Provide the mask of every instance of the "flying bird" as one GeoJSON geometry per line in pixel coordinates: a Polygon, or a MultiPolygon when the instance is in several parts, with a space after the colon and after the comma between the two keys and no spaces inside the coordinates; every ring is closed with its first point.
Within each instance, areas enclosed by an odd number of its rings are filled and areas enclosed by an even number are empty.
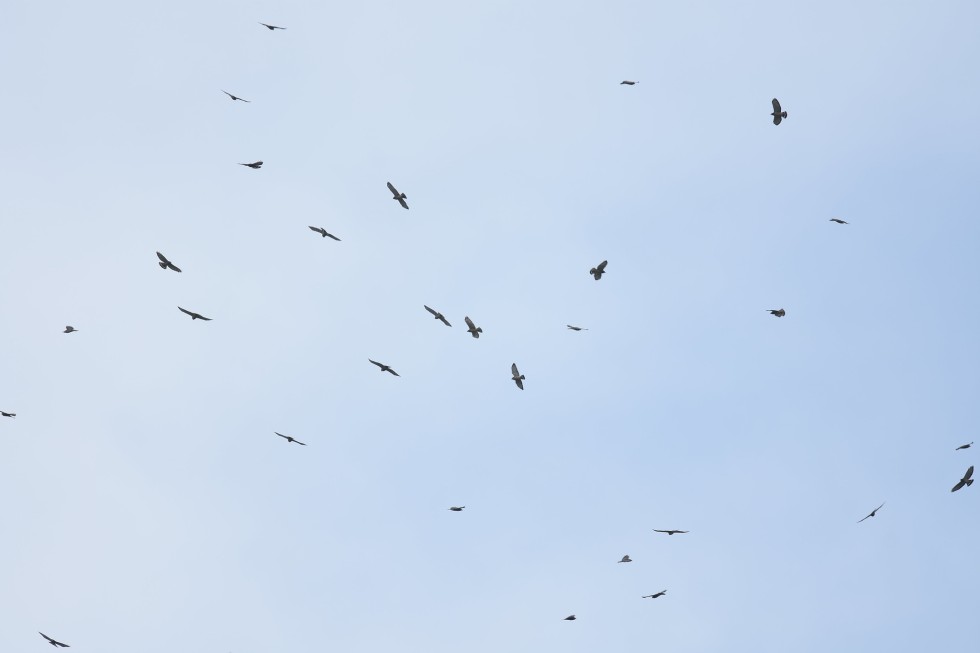
{"type": "Polygon", "coordinates": [[[576,616],[573,614],[564,618],[564,620],[572,621],[576,620],[576,616]]]}
{"type": "Polygon", "coordinates": [[[64,332],[62,333],[70,333],[78,331],[77,329],[76,329],[72,326],[68,325],[67,327],[66,325],[64,332]]]}
{"type": "Polygon", "coordinates": [[[239,165],[245,166],[254,169],[259,169],[263,166],[263,162],[262,160],[251,163],[239,163],[239,165]]]}
{"type": "Polygon", "coordinates": [[[773,122],[775,125],[779,125],[783,119],[788,118],[788,113],[782,110],[779,102],[775,97],[772,100],[773,111],[771,115],[773,116],[773,122]]]}
{"type": "Polygon", "coordinates": [[[479,338],[479,334],[483,332],[483,329],[479,327],[476,327],[472,320],[467,316],[464,319],[464,320],[468,327],[467,331],[471,334],[473,338],[479,338]]]}
{"type": "Polygon", "coordinates": [[[972,475],[975,467],[971,465],[964,475],[962,479],[952,488],[951,492],[955,492],[965,486],[970,486],[973,482],[972,475]]]}
{"type": "Polygon", "coordinates": [[[161,253],[157,250],[156,254],[160,260],[158,264],[163,270],[169,269],[173,270],[179,273],[183,271],[176,266],[170,261],[161,253]]]}
{"type": "Polygon", "coordinates": [[[70,646],[53,639],[45,634],[38,631],[40,635],[44,638],[53,646],[58,647],[62,647],[66,648],[70,646]]]}
{"type": "Polygon", "coordinates": [[[333,235],[329,233],[322,227],[317,227],[309,226],[309,229],[320,234],[323,238],[328,237],[336,241],[342,240],[333,235]]]}
{"type": "Polygon", "coordinates": [[[597,266],[591,269],[590,269],[589,273],[594,276],[595,280],[600,280],[605,271],[608,262],[605,260],[597,266]]]}
{"type": "Polygon", "coordinates": [[[401,193],[389,182],[387,182],[387,188],[391,191],[393,195],[393,199],[399,202],[403,208],[408,209],[410,208],[405,201],[407,199],[407,195],[405,193],[401,193]]]}
{"type": "Polygon", "coordinates": [[[589,330],[586,328],[584,328],[576,326],[570,325],[566,325],[569,330],[578,331],[585,330],[589,330]]]}
{"type": "Polygon", "coordinates": [[[621,82],[620,81],[620,85],[630,85],[630,86],[634,85],[638,83],[637,81],[633,81],[625,80],[621,82]]]}
{"type": "Polygon", "coordinates": [[[512,379],[516,384],[519,389],[524,390],[523,380],[525,380],[525,376],[519,373],[516,363],[513,363],[511,368],[512,374],[512,379]]]}
{"type": "Polygon", "coordinates": [[[395,376],[401,376],[393,370],[390,366],[379,363],[370,359],[369,358],[369,362],[379,367],[382,372],[388,372],[395,376]]]}
{"type": "Polygon", "coordinates": [[[860,523],[867,519],[871,517],[874,517],[879,510],[886,504],[882,502],[882,504],[869,513],[869,514],[856,523],[860,523]]]}
{"type": "Polygon", "coordinates": [[[15,418],[16,414],[15,413],[11,413],[0,411],[0,416],[5,417],[11,418],[15,418]]]}
{"type": "Polygon", "coordinates": [[[781,317],[785,316],[786,313],[784,309],[780,308],[781,309],[767,309],[768,312],[777,317],[781,317]]]}
{"type": "Polygon", "coordinates": [[[182,308],[178,306],[179,310],[187,315],[191,316],[192,320],[200,319],[206,321],[211,321],[211,319],[203,316],[199,314],[182,308]]]}
{"type": "Polygon", "coordinates": [[[278,30],[276,29],[283,30],[287,29],[288,28],[277,26],[271,25],[259,22],[259,24],[264,26],[268,28],[271,31],[278,30]]]}
{"type": "Polygon", "coordinates": [[[425,310],[432,314],[436,320],[440,320],[447,326],[451,327],[451,325],[446,319],[443,314],[429,307],[424,305],[425,310]]]}
{"type": "Polygon", "coordinates": [[[649,595],[643,596],[640,598],[650,598],[655,599],[660,597],[666,594],[667,590],[666,589],[657,593],[649,595]]]}
{"type": "Polygon", "coordinates": [[[284,435],[277,432],[273,432],[278,436],[287,440],[288,443],[296,443],[303,446],[306,446],[306,444],[290,436],[284,435]]]}
{"type": "Polygon", "coordinates": [[[232,101],[240,101],[248,103],[250,103],[250,101],[236,96],[223,90],[221,91],[230,97],[232,101]]]}
{"type": "Polygon", "coordinates": [[[684,534],[689,532],[690,531],[678,530],[666,530],[652,529],[656,532],[663,533],[669,534],[667,535],[680,534],[684,534]]]}
{"type": "Polygon", "coordinates": [[[959,450],[966,449],[970,448],[973,444],[973,442],[970,443],[966,444],[965,444],[958,447],[954,450],[959,450]]]}
{"type": "Polygon", "coordinates": [[[453,506],[448,509],[448,510],[456,512],[461,512],[466,507],[464,506],[453,506]]]}
{"type": "Polygon", "coordinates": [[[629,555],[624,555],[622,559],[617,562],[622,563],[627,563],[632,562],[632,560],[629,555]]]}
{"type": "Polygon", "coordinates": [[[849,224],[849,223],[841,219],[837,218],[832,218],[828,221],[834,222],[840,224],[849,224]]]}

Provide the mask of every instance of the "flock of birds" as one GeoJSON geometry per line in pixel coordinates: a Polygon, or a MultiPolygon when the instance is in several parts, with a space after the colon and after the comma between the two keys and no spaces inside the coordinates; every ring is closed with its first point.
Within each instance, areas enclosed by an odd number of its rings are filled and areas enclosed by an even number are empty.
{"type": "MultiPolygon", "coordinates": [[[[773,97],[771,114],[774,125],[780,125],[788,116],[788,112],[783,110],[779,100],[773,97]]],[[[974,465],[971,465],[960,480],[952,487],[951,493],[973,484],[974,465]]],[[[387,182],[387,189],[391,192],[393,200],[399,203],[402,208],[409,209],[406,194],[398,190],[391,182],[387,182]]],[[[163,269],[181,273],[182,269],[178,267],[162,253],[157,251],[158,265],[163,269]]],[[[515,362],[511,364],[511,379],[520,390],[524,389],[525,375],[520,372],[515,362]]],[[[606,272],[608,261],[604,260],[589,270],[589,274],[598,282],[606,272]]],[[[469,316],[465,316],[464,321],[471,336],[478,339],[483,332],[482,328],[477,326],[469,316]]],[[[424,309],[447,327],[453,327],[444,314],[424,304],[424,309]]],[[[323,227],[309,226],[310,230],[325,238],[340,242],[340,238],[326,231],[323,227]]],[[[369,359],[370,363],[378,367],[382,373],[386,372],[397,377],[401,377],[390,365],[369,359]]],[[[194,320],[211,321],[211,318],[179,306],[179,310],[194,320]]],[[[68,648],[68,645],[38,631],[49,644],[57,648],[68,648]]],[[[672,536],[676,534],[686,534],[690,531],[673,529],[652,529],[656,532],[672,536]]],[[[273,433],[290,444],[307,445],[291,436],[276,432],[273,433]]],[[[856,523],[860,523],[875,516],[885,506],[884,502],[856,523]]],[[[786,316],[785,308],[766,309],[772,315],[779,318],[786,316]]],[[[260,160],[240,165],[257,170],[263,166],[263,161],[260,160]]],[[[231,100],[249,103],[250,101],[221,89],[231,100]]],[[[658,592],[640,597],[655,599],[665,596],[667,588],[658,592]]],[[[270,31],[283,30],[288,28],[259,22],[270,31]]],[[[589,329],[573,325],[566,325],[567,329],[578,332],[589,329]]],[[[956,451],[970,449],[974,443],[970,442],[956,447],[956,451]]],[[[0,411],[0,417],[15,418],[17,413],[0,411]]],[[[619,85],[634,86],[639,82],[632,80],[623,80],[619,85]]],[[[453,512],[462,512],[466,506],[452,506],[447,509],[453,512]]],[[[624,555],[617,563],[629,563],[633,561],[629,555],[624,555]]],[[[842,225],[850,224],[839,218],[830,218],[831,222],[842,225]]],[[[63,333],[73,333],[79,330],[68,324],[63,333]]],[[[577,621],[576,614],[571,614],[563,619],[567,621],[577,621]]]]}

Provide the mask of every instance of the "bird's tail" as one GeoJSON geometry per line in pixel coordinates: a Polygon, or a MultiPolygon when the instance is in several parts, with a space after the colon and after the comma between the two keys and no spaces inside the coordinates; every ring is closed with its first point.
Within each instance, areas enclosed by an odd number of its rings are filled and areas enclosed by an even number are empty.
{"type": "Polygon", "coordinates": [[[787,111],[783,111],[781,114],[782,118],[784,118],[784,119],[788,117],[788,113],[787,111]]]}
{"type": "Polygon", "coordinates": [[[163,262],[159,262],[158,264],[161,268],[166,269],[167,267],[167,265],[163,262]]]}
{"type": "Polygon", "coordinates": [[[969,486],[971,486],[973,482],[974,479],[970,479],[966,481],[966,485],[969,486]]]}
{"type": "Polygon", "coordinates": [[[477,332],[482,333],[483,331],[482,327],[478,327],[476,330],[477,332]]]}
{"type": "Polygon", "coordinates": [[[525,375],[521,374],[519,378],[522,380],[525,380],[526,379],[525,375]]]}

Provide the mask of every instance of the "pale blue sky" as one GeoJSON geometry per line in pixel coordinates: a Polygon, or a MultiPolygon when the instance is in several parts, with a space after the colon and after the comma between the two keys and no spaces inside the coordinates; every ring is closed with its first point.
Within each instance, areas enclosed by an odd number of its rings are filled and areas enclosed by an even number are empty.
{"type": "Polygon", "coordinates": [[[347,7],[308,2],[35,3],[16,0],[5,11],[0,267],[1,409],[19,417],[0,421],[0,495],[5,496],[0,582],[0,652],[44,651],[39,629],[84,653],[260,653],[295,650],[456,652],[721,651],[731,653],[968,650],[976,646],[977,488],[948,492],[976,457],[954,447],[975,439],[977,416],[977,220],[979,7],[969,2],[476,2],[362,2],[347,7]],[[771,97],[779,97],[790,118],[776,128],[769,116],[771,97]],[[391,201],[388,180],[409,196],[410,212],[391,201]],[[185,271],[179,275],[156,267],[157,249],[185,271]],[[523,393],[509,380],[512,361],[527,376],[523,393]],[[478,342],[465,333],[465,314],[485,330],[478,342]],[[452,330],[431,319],[423,303],[447,314],[452,330]],[[587,271],[604,258],[610,265],[598,284],[587,271]],[[379,373],[366,359],[390,363],[402,377],[379,373]],[[653,528],[690,529],[688,536],[658,536],[653,528]],[[191,323],[177,304],[214,319],[191,323]],[[322,239],[306,226],[322,226],[343,240],[322,239]],[[291,434],[310,446],[288,445],[272,432],[291,434]],[[877,518],[854,523],[885,500],[877,518]],[[231,103],[222,88],[253,102],[231,103]],[[258,172],[235,165],[262,159],[258,172]],[[271,33],[257,21],[289,27],[271,33]]]}

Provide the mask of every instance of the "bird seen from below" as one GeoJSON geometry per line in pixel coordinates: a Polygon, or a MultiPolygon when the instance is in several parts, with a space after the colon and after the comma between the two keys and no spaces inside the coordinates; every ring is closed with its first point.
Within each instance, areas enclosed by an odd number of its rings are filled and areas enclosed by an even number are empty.
{"type": "Polygon", "coordinates": [[[240,101],[248,103],[250,103],[250,101],[236,96],[223,90],[221,91],[230,97],[232,101],[240,101]]]}
{"type": "Polygon", "coordinates": [[[519,373],[516,363],[513,363],[511,368],[512,374],[512,379],[516,384],[519,389],[524,390],[523,380],[525,380],[525,376],[519,373]]]}
{"type": "Polygon", "coordinates": [[[773,315],[780,318],[786,315],[786,313],[784,309],[780,308],[781,309],[767,309],[768,312],[773,315]]]}
{"type": "Polygon", "coordinates": [[[179,310],[184,313],[188,315],[192,318],[192,321],[199,319],[205,321],[211,321],[211,318],[204,317],[203,315],[193,312],[178,306],[179,310]]]}
{"type": "Polygon", "coordinates": [[[324,238],[328,237],[334,240],[339,242],[341,239],[327,232],[324,228],[320,227],[309,226],[309,229],[315,232],[320,234],[324,238]]]}
{"type": "Polygon", "coordinates": [[[837,218],[832,218],[828,221],[834,222],[838,224],[849,224],[849,223],[841,219],[837,218]]]}
{"type": "Polygon", "coordinates": [[[788,113],[785,111],[783,111],[779,102],[776,98],[773,98],[772,101],[773,112],[771,114],[773,117],[773,121],[774,125],[779,125],[782,121],[784,119],[788,117],[788,113]]]}
{"type": "Polygon", "coordinates": [[[573,614],[564,618],[564,620],[572,621],[576,620],[576,616],[573,614]]]}
{"type": "Polygon", "coordinates": [[[568,330],[578,331],[587,330],[589,329],[581,327],[570,325],[566,325],[568,330]]]}
{"type": "Polygon", "coordinates": [[[664,533],[669,535],[678,534],[684,534],[690,532],[683,530],[665,530],[653,529],[655,532],[664,533]]]}
{"type": "Polygon", "coordinates": [[[382,372],[388,372],[395,376],[401,376],[390,367],[390,366],[368,359],[370,363],[371,363],[379,367],[382,372]]]}
{"type": "Polygon", "coordinates": [[[454,506],[449,508],[448,509],[448,510],[456,512],[460,512],[464,510],[465,506],[454,506]]]}
{"type": "Polygon", "coordinates": [[[401,206],[405,209],[410,209],[406,202],[407,196],[405,193],[401,193],[390,183],[392,182],[387,182],[387,188],[391,191],[393,195],[393,199],[399,202],[401,206]]]}
{"type": "Polygon", "coordinates": [[[955,450],[962,450],[971,448],[973,444],[972,440],[970,443],[962,445],[956,448],[955,450]]]}
{"type": "Polygon", "coordinates": [[[624,555],[620,561],[617,562],[620,563],[627,563],[632,562],[632,560],[629,555],[624,555]]]}
{"type": "Polygon", "coordinates": [[[170,261],[161,253],[157,250],[156,254],[159,259],[158,265],[165,270],[170,269],[181,274],[182,270],[176,266],[170,261]]]}
{"type": "Polygon", "coordinates": [[[62,647],[66,648],[70,646],[54,639],[50,637],[39,631],[38,631],[41,636],[48,641],[49,644],[56,647],[62,647]]]}
{"type": "Polygon", "coordinates": [[[15,418],[16,414],[15,413],[11,413],[0,411],[0,416],[5,417],[11,418],[15,418]]]}
{"type": "Polygon", "coordinates": [[[245,166],[254,169],[259,169],[263,166],[263,161],[260,160],[252,163],[239,163],[239,165],[245,166]]]}
{"type": "Polygon", "coordinates": [[[882,504],[873,510],[866,516],[856,523],[860,523],[869,518],[874,517],[875,517],[876,513],[885,505],[884,501],[882,504]]]}
{"type": "Polygon", "coordinates": [[[424,306],[425,310],[434,316],[434,319],[438,320],[444,323],[446,326],[451,327],[451,324],[447,320],[442,313],[435,310],[425,305],[424,306]]]}
{"type": "Polygon", "coordinates": [[[78,331],[77,329],[70,325],[67,325],[63,333],[72,333],[78,331]]]}
{"type": "Polygon", "coordinates": [[[479,327],[476,327],[472,320],[467,316],[463,318],[467,326],[467,331],[471,334],[473,338],[479,338],[479,334],[483,332],[483,329],[479,327]]]}
{"type": "Polygon", "coordinates": [[[963,487],[972,485],[973,481],[972,477],[974,470],[974,466],[971,465],[966,472],[962,478],[951,490],[951,492],[955,492],[959,490],[963,487]]]}
{"type": "Polygon", "coordinates": [[[284,435],[277,432],[273,432],[278,436],[285,439],[289,443],[295,443],[306,447],[306,444],[290,436],[284,435]]]}
{"type": "Polygon", "coordinates": [[[605,271],[608,261],[604,260],[597,266],[590,269],[589,273],[593,276],[596,281],[600,280],[605,271]]]}
{"type": "Polygon", "coordinates": [[[637,81],[624,80],[620,82],[620,85],[630,85],[630,86],[634,85],[638,83],[637,81]]]}
{"type": "Polygon", "coordinates": [[[279,30],[284,30],[288,28],[284,27],[283,27],[271,25],[259,22],[259,24],[264,26],[270,30],[270,31],[279,30]]]}
{"type": "Polygon", "coordinates": [[[655,599],[660,597],[666,594],[667,590],[666,589],[657,593],[649,595],[643,596],[640,598],[650,598],[655,599]]]}

